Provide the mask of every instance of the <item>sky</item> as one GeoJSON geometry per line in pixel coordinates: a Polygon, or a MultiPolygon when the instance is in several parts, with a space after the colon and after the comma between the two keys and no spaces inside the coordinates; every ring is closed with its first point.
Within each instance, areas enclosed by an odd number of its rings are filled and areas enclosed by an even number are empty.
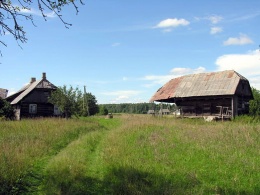
{"type": "Polygon", "coordinates": [[[63,19],[72,25],[69,29],[65,28],[59,18],[49,11],[45,10],[48,17],[46,22],[42,17],[35,4],[29,12],[33,15],[35,27],[29,20],[19,19],[20,24],[24,27],[28,41],[20,47],[10,34],[2,35],[0,39],[6,43],[7,47],[0,45],[2,56],[0,60],[0,88],[9,89],[9,95],[17,91],[29,82],[31,78],[41,79],[42,72],[46,72],[47,79],[55,85],[60,86],[64,85],[77,87],[83,91],[84,87],[96,97],[98,104],[119,103],[137,103],[148,102],[155,92],[168,81],[173,78],[189,74],[227,70],[234,70],[248,79],[251,86],[260,90],[260,0],[199,0],[195,1],[185,0],[130,0],[92,0],[84,1],[84,5],[80,5],[78,0],[79,13],[71,6],[66,6],[62,11],[63,19]]]}

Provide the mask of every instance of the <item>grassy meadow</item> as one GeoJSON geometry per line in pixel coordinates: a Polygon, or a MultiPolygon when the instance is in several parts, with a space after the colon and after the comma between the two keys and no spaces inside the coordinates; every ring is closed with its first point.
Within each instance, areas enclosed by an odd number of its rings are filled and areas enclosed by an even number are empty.
{"type": "Polygon", "coordinates": [[[15,121],[0,121],[0,194],[132,194],[260,194],[260,123],[239,118],[234,121],[218,122],[205,122],[199,119],[178,119],[170,117],[159,118],[146,115],[133,115],[123,114],[114,116],[113,120],[102,117],[93,117],[67,120],[61,119],[43,119],[15,121]]]}

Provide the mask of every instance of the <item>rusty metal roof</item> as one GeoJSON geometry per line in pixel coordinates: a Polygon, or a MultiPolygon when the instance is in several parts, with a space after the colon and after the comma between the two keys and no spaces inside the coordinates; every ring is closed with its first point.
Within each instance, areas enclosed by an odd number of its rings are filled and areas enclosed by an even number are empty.
{"type": "Polygon", "coordinates": [[[206,73],[193,74],[179,77],[173,79],[168,82],[163,86],[154,94],[150,100],[150,102],[156,101],[160,101],[172,98],[196,97],[199,96],[207,96],[230,95],[234,95],[240,80],[247,80],[247,79],[233,70],[226,70],[226,71],[206,73]]]}

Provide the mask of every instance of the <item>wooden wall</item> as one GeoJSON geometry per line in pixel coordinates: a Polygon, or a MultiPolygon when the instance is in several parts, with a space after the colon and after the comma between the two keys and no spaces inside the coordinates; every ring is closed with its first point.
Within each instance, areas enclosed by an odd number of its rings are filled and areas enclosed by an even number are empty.
{"type": "Polygon", "coordinates": [[[223,106],[229,110],[232,117],[243,114],[248,114],[249,112],[249,98],[245,99],[244,97],[238,96],[217,97],[211,96],[213,97],[209,97],[201,98],[203,97],[195,98],[184,98],[175,100],[177,106],[181,108],[182,114],[185,116],[205,116],[218,115],[220,112],[220,105],[223,109],[223,106]]]}

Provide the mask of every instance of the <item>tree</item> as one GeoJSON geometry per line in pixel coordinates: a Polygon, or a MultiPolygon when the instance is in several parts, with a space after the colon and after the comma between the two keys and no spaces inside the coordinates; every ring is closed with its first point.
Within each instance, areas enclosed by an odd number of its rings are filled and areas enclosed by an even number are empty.
{"type": "Polygon", "coordinates": [[[86,93],[86,99],[88,110],[90,116],[93,115],[97,114],[99,111],[99,106],[98,108],[96,97],[90,93],[86,93]]]}
{"type": "Polygon", "coordinates": [[[68,89],[65,84],[63,87],[59,87],[54,91],[51,94],[50,99],[49,97],[49,102],[57,106],[60,110],[64,114],[66,118],[70,118],[73,115],[77,115],[79,114],[80,106],[79,102],[81,101],[82,97],[82,92],[77,88],[74,89],[71,85],[68,89]]]}
{"type": "Polygon", "coordinates": [[[249,105],[249,111],[250,115],[255,116],[260,116],[260,91],[252,87],[252,91],[254,99],[255,100],[250,100],[249,105]]]}
{"type": "MultiPolygon", "coordinates": [[[[67,28],[72,25],[63,20],[61,12],[64,6],[72,4],[76,11],[76,15],[79,12],[78,7],[75,2],[75,0],[40,0],[33,2],[33,0],[21,0],[15,1],[15,3],[11,0],[0,0],[0,35],[2,36],[6,34],[11,34],[18,43],[27,43],[26,31],[20,23],[20,22],[24,20],[29,21],[34,25],[33,15],[29,13],[33,9],[32,7],[36,4],[41,14],[46,21],[47,17],[46,11],[50,11],[58,17],[65,26],[67,28]]],[[[5,46],[7,46],[4,41],[0,40],[0,43],[5,46]]],[[[80,0],[80,4],[83,4],[82,0],[80,0]]]]}
{"type": "Polygon", "coordinates": [[[102,115],[107,115],[108,114],[108,110],[104,105],[100,105],[99,108],[99,114],[102,115]]]}
{"type": "Polygon", "coordinates": [[[13,119],[14,117],[14,111],[12,107],[9,102],[8,102],[0,97],[0,117],[5,117],[7,119],[13,119]]]}

